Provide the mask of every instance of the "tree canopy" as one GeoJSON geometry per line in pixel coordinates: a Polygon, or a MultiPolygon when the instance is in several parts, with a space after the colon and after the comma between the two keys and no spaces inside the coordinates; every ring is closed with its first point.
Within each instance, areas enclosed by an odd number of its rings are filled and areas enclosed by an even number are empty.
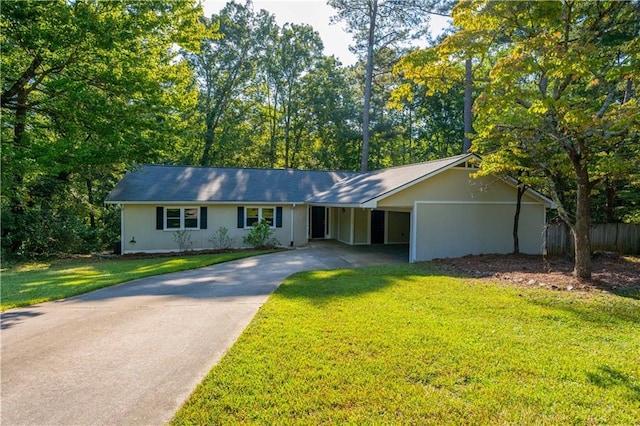
{"type": "Polygon", "coordinates": [[[638,144],[640,117],[637,97],[632,93],[638,82],[640,66],[640,8],[638,2],[603,1],[599,2],[566,1],[544,2],[517,2],[467,1],[459,3],[453,11],[454,23],[458,30],[436,47],[407,57],[401,66],[406,76],[437,90],[447,90],[453,82],[462,78],[464,59],[473,57],[481,81],[476,88],[479,96],[475,104],[475,136],[472,149],[483,155],[482,173],[518,174],[526,179],[544,178],[562,219],[570,226],[575,239],[576,275],[582,278],[591,277],[589,234],[592,190],[602,181],[638,172],[640,164],[638,144]]]}
{"type": "Polygon", "coordinates": [[[160,161],[170,155],[170,150],[192,136],[191,122],[197,97],[191,71],[177,55],[176,46],[196,50],[204,31],[198,20],[202,11],[188,0],[131,2],[4,1],[1,9],[2,49],[2,245],[6,250],[34,254],[43,250],[56,251],[82,246],[86,240],[95,240],[96,235],[78,235],[67,230],[76,228],[73,223],[89,216],[93,233],[97,221],[95,203],[101,203],[104,193],[94,193],[95,182],[114,169],[121,169],[134,162],[160,161]]]}

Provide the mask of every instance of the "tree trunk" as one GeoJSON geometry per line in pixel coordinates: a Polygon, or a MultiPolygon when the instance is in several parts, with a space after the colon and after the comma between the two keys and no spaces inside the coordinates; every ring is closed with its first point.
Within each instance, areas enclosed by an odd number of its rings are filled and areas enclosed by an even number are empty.
{"type": "Polygon", "coordinates": [[[203,166],[209,166],[213,165],[211,159],[212,155],[211,152],[213,147],[215,128],[213,113],[212,111],[207,111],[205,120],[206,124],[205,139],[205,144],[203,154],[201,158],[200,165],[203,166]]]}
{"type": "Polygon", "coordinates": [[[591,247],[589,234],[591,222],[590,214],[591,212],[591,205],[590,196],[591,188],[588,177],[588,173],[585,163],[581,162],[580,167],[576,167],[577,185],[577,195],[576,216],[575,223],[571,230],[574,238],[575,256],[573,273],[577,278],[584,279],[591,279],[591,247]]]}
{"type": "MultiPolygon", "coordinates": [[[[10,252],[15,254],[20,250],[23,245],[24,239],[24,231],[17,223],[23,219],[25,214],[25,205],[17,193],[23,185],[24,180],[22,174],[18,171],[14,170],[12,174],[13,180],[12,184],[16,191],[12,191],[11,195],[9,195],[9,211],[13,220],[12,225],[3,227],[2,234],[3,239],[11,236],[10,252]]],[[[22,151],[24,148],[24,138],[27,116],[27,108],[26,104],[28,95],[26,91],[21,89],[17,93],[17,103],[15,115],[15,121],[13,138],[14,150],[18,150],[22,151]]]]}
{"type": "Polygon", "coordinates": [[[363,140],[361,166],[361,171],[365,173],[368,169],[369,143],[370,110],[372,86],[373,64],[373,51],[375,39],[375,35],[377,11],[377,0],[373,0],[371,4],[369,28],[367,51],[367,57],[365,75],[364,106],[363,107],[363,140]]]}
{"type": "Polygon", "coordinates": [[[514,245],[513,254],[520,254],[519,247],[519,219],[521,210],[522,200],[524,194],[526,190],[526,185],[522,183],[518,183],[517,190],[517,198],[516,209],[514,217],[513,228],[513,241],[514,245]]]}
{"type": "Polygon", "coordinates": [[[463,149],[463,153],[469,152],[471,140],[469,135],[472,133],[472,83],[472,59],[468,58],[465,62],[465,86],[464,109],[464,128],[463,149]]]}
{"type": "Polygon", "coordinates": [[[92,230],[96,230],[96,220],[95,215],[92,209],[93,209],[94,198],[93,193],[93,187],[91,179],[87,178],[86,180],[86,184],[88,200],[90,206],[89,215],[90,222],[90,226],[92,230]]]}
{"type": "Polygon", "coordinates": [[[615,212],[616,188],[615,181],[607,177],[604,182],[606,197],[606,204],[605,208],[606,222],[609,223],[616,223],[615,212]]]}

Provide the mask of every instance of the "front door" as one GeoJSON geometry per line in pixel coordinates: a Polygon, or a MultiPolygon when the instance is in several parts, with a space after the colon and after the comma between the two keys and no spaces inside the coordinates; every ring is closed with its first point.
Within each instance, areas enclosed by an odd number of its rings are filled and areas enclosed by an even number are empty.
{"type": "Polygon", "coordinates": [[[325,238],[325,225],[326,221],[325,212],[325,207],[312,206],[311,215],[311,238],[325,238]]]}
{"type": "Polygon", "coordinates": [[[385,216],[385,212],[378,210],[372,210],[371,213],[371,244],[384,244],[384,236],[385,232],[384,228],[385,216]]]}

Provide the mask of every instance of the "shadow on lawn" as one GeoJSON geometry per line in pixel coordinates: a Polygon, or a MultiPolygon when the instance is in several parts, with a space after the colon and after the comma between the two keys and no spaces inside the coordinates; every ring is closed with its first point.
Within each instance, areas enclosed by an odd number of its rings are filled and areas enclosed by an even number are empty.
{"type": "Polygon", "coordinates": [[[640,401],[640,382],[631,378],[626,374],[607,365],[602,365],[597,367],[597,372],[587,372],[586,374],[588,379],[597,386],[603,388],[610,388],[616,386],[620,386],[628,389],[631,393],[631,399],[633,400],[640,401]]]}
{"type": "Polygon", "coordinates": [[[605,304],[598,303],[594,304],[588,302],[578,303],[574,300],[569,298],[537,298],[529,301],[530,303],[554,310],[560,310],[570,314],[578,318],[582,321],[598,324],[606,326],[614,322],[628,322],[634,324],[640,324],[640,311],[637,302],[629,301],[622,301],[605,304]]]}
{"type": "Polygon", "coordinates": [[[377,292],[396,283],[396,278],[409,279],[412,274],[420,275],[420,270],[413,271],[414,266],[402,265],[385,265],[355,269],[320,270],[301,272],[290,277],[277,289],[275,294],[280,297],[295,299],[299,298],[308,300],[317,305],[324,305],[340,299],[356,297],[369,293],[377,292]]]}

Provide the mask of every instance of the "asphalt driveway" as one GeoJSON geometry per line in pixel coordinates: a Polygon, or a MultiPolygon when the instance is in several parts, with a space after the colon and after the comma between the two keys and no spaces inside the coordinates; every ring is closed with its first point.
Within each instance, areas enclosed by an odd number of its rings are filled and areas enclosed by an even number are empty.
{"type": "Polygon", "coordinates": [[[141,425],[166,423],[212,367],[235,341],[267,298],[288,275],[302,270],[329,269],[406,261],[402,249],[388,252],[372,249],[368,255],[334,243],[319,243],[308,248],[260,256],[198,269],[137,280],[61,301],[11,310],[2,314],[2,364],[0,420],[1,425],[141,425]]]}

